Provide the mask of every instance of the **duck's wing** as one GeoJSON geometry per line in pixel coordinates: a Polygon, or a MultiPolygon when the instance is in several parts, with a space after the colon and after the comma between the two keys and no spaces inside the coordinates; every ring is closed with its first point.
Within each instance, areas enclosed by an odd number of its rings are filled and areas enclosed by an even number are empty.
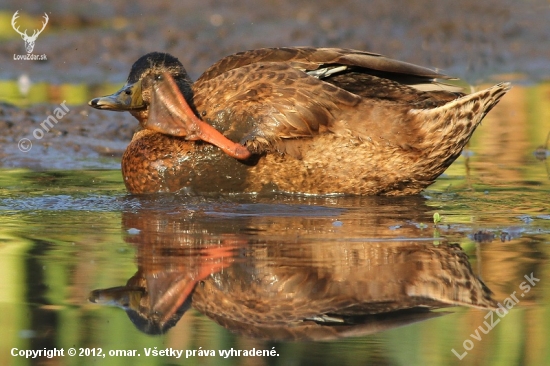
{"type": "Polygon", "coordinates": [[[182,95],[172,77],[167,73],[154,80],[149,116],[146,127],[161,133],[177,136],[184,136],[190,140],[202,140],[216,145],[229,155],[239,159],[245,159],[249,157],[248,151],[258,154],[277,151],[289,153],[299,157],[300,153],[296,143],[325,131],[331,131],[343,109],[352,109],[360,103],[362,98],[335,86],[324,82],[284,63],[256,63],[228,71],[212,79],[194,83],[194,105],[201,118],[197,117],[182,95]]]}
{"type": "Polygon", "coordinates": [[[194,85],[194,101],[201,118],[232,140],[238,141],[254,153],[285,152],[299,157],[296,144],[304,143],[306,139],[328,131],[335,132],[343,122],[342,117],[346,111],[353,111],[362,101],[362,97],[307,74],[285,63],[269,62],[258,62],[230,70],[211,79],[198,81],[194,85]]]}
{"type": "Polygon", "coordinates": [[[213,65],[202,74],[198,81],[204,81],[212,79],[228,71],[256,63],[283,63],[321,79],[327,78],[333,75],[353,71],[390,79],[408,85],[414,86],[424,90],[441,89],[443,84],[436,83],[434,79],[454,79],[446,75],[432,69],[401,61],[385,57],[379,54],[349,49],[335,48],[318,48],[296,47],[294,48],[265,48],[241,52],[225,57],[213,65]]]}
{"type": "Polygon", "coordinates": [[[229,70],[211,79],[199,79],[193,86],[193,104],[202,121],[194,115],[168,74],[154,86],[148,127],[162,133],[207,141],[221,148],[229,155],[239,159],[248,158],[243,146],[255,154],[281,152],[300,158],[311,137],[328,132],[363,137],[366,130],[370,133],[387,128],[383,122],[387,120],[400,120],[403,113],[413,105],[417,108],[433,107],[435,103],[426,93],[395,81],[365,74],[359,79],[369,91],[368,95],[350,92],[337,84],[345,82],[338,78],[338,83],[331,83],[329,78],[321,79],[285,63],[277,62],[257,62],[229,70]]]}

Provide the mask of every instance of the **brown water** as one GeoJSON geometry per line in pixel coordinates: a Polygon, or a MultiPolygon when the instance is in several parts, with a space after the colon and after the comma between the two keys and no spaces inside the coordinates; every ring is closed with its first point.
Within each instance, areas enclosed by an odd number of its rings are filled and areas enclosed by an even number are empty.
{"type": "Polygon", "coordinates": [[[548,262],[550,255],[550,166],[548,149],[550,84],[527,87],[516,86],[487,117],[463,154],[422,196],[405,198],[356,197],[244,196],[205,198],[174,195],[138,198],[126,194],[118,170],[52,170],[2,169],[0,176],[0,364],[144,364],[280,365],[333,364],[525,364],[540,365],[550,363],[550,272],[548,262]],[[491,312],[471,306],[482,306],[481,285],[473,274],[482,278],[495,301],[511,308],[502,318],[492,312],[494,328],[486,333],[491,312]],[[28,359],[10,356],[14,347],[20,350],[64,348],[65,357],[28,359]],[[150,351],[170,348],[184,352],[181,357],[145,355],[150,351]],[[254,357],[242,355],[252,349],[273,351],[274,356],[254,357]],[[431,306],[433,311],[394,311],[422,305],[431,306]],[[126,350],[135,356],[109,356],[111,350],[126,350]],[[219,352],[241,350],[241,356],[225,357],[219,352]],[[82,357],[65,355],[73,347],[82,357]],[[442,220],[434,226],[435,212],[442,220]]]}

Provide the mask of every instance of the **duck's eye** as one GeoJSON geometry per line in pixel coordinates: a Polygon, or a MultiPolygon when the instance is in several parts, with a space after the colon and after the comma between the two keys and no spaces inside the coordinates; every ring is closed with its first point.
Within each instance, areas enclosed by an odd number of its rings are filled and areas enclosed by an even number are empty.
{"type": "Polygon", "coordinates": [[[158,81],[162,81],[163,80],[163,76],[162,75],[158,75],[154,78],[158,81]]]}
{"type": "Polygon", "coordinates": [[[125,92],[126,95],[131,95],[132,93],[133,92],[129,89],[125,90],[125,92]]]}

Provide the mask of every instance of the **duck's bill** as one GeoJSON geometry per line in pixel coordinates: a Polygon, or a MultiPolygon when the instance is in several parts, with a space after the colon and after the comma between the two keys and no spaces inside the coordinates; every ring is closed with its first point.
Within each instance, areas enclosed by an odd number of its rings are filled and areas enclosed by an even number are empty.
{"type": "Polygon", "coordinates": [[[103,110],[122,111],[126,111],[142,109],[146,107],[142,98],[141,81],[136,82],[136,83],[124,85],[120,90],[110,95],[105,96],[92,99],[88,104],[94,108],[103,110]]]}
{"type": "Polygon", "coordinates": [[[187,140],[202,140],[210,143],[220,148],[227,154],[237,159],[247,159],[252,155],[245,146],[230,140],[217,130],[197,117],[181,93],[176,83],[170,74],[165,73],[154,80],[149,115],[145,127],[154,131],[174,136],[186,137],[187,140]]]}
{"type": "Polygon", "coordinates": [[[140,301],[143,296],[145,296],[145,289],[141,287],[125,286],[120,286],[107,289],[99,289],[91,292],[88,300],[93,303],[104,305],[121,307],[125,309],[130,308],[139,308],[140,301]]]}

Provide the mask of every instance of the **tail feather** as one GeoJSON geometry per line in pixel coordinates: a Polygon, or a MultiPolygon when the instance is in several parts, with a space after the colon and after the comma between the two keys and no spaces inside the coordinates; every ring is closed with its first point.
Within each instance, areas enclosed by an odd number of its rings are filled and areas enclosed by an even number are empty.
{"type": "Polygon", "coordinates": [[[452,133],[458,129],[462,135],[471,135],[475,129],[486,115],[512,87],[508,81],[474,93],[466,95],[444,105],[436,108],[428,109],[419,109],[411,110],[410,113],[417,114],[419,118],[433,122],[426,126],[428,132],[440,131],[444,129],[452,133]]]}
{"type": "Polygon", "coordinates": [[[431,164],[432,171],[444,170],[458,157],[477,127],[488,113],[512,87],[510,83],[504,82],[478,92],[460,97],[442,106],[430,109],[413,109],[408,112],[414,115],[426,136],[436,136],[440,141],[433,141],[428,138],[424,141],[427,145],[427,155],[423,161],[427,164],[431,164]],[[436,162],[440,164],[439,169],[432,165],[436,162]]]}

